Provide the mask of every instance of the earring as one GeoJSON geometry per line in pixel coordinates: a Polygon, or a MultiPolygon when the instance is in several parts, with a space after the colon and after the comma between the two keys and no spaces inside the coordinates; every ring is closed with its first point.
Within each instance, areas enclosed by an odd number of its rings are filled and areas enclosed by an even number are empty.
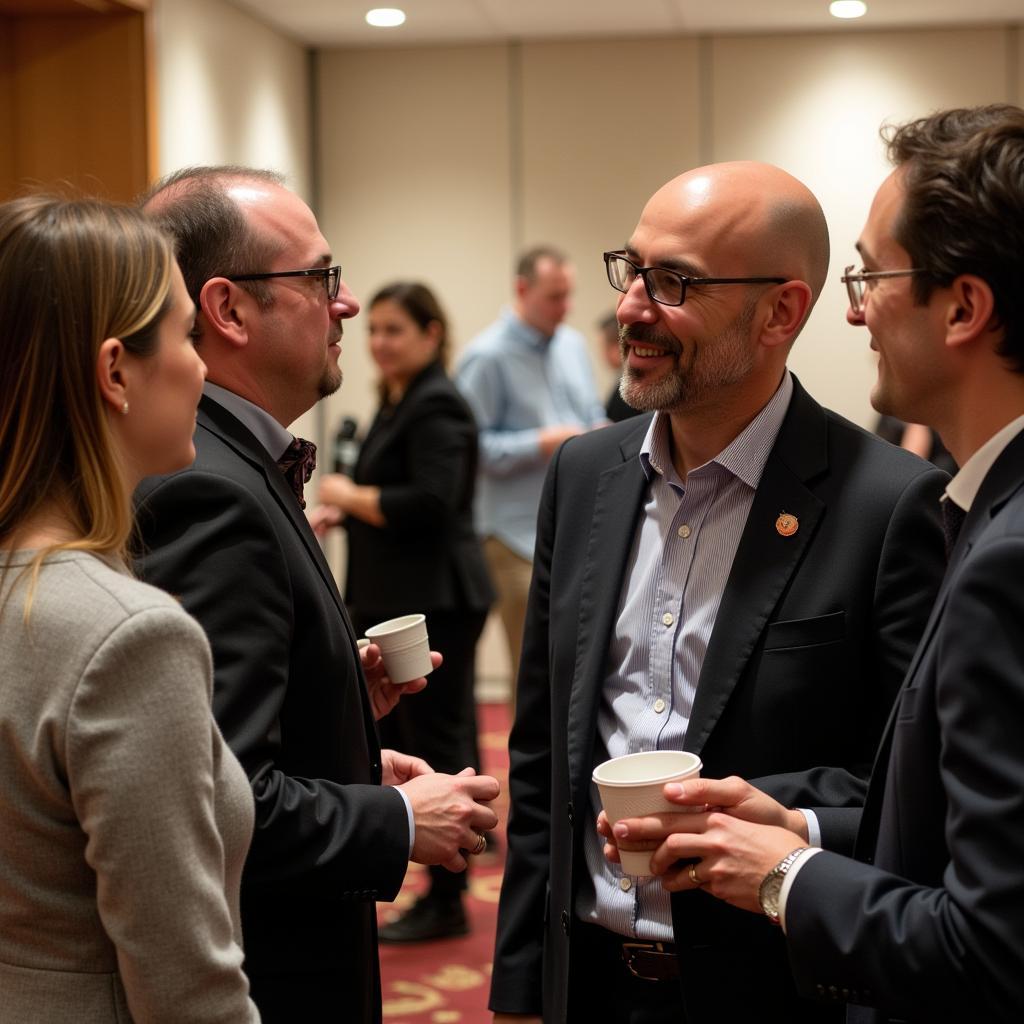
{"type": "Polygon", "coordinates": [[[126,399],[122,404],[121,411],[122,415],[127,415],[129,411],[129,404],[126,399]]]}

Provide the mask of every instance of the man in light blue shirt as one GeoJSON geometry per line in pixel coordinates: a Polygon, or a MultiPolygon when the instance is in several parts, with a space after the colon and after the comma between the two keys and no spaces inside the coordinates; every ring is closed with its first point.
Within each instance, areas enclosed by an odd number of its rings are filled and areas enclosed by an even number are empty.
{"type": "Polygon", "coordinates": [[[513,681],[516,677],[533,556],[537,508],[549,458],[563,441],[603,423],[606,418],[596,392],[584,337],[562,322],[569,311],[574,279],[573,269],[563,254],[546,245],[526,251],[518,261],[514,305],[469,343],[456,370],[456,383],[474,412],[480,431],[480,463],[476,511],[477,527],[484,540],[489,567],[499,597],[498,607],[508,639],[513,681]]]}

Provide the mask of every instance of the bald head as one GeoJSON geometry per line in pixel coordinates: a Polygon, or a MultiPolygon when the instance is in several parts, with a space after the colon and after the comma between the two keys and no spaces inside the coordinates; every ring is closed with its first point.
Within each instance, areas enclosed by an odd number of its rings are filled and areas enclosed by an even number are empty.
{"type": "Polygon", "coordinates": [[[814,304],[823,288],[829,261],[829,242],[826,222],[818,200],[801,181],[771,164],[743,161],[706,165],[676,177],[659,189],[645,207],[640,224],[656,224],[669,229],[683,252],[694,251],[699,242],[700,270],[707,276],[780,276],[808,283],[814,304]]]}

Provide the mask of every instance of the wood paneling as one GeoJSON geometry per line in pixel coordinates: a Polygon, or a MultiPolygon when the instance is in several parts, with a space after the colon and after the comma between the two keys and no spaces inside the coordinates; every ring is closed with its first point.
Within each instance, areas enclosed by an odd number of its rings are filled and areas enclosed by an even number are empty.
{"type": "Polygon", "coordinates": [[[14,154],[10,141],[13,137],[13,66],[14,60],[12,20],[0,14],[0,198],[4,195],[14,178],[14,154]]]}
{"type": "Polygon", "coordinates": [[[0,0],[0,14],[32,16],[60,14],[99,14],[122,13],[126,11],[148,11],[151,7],[151,0],[0,0]]]}
{"type": "Polygon", "coordinates": [[[5,196],[28,185],[68,183],[78,189],[116,199],[129,200],[146,186],[149,177],[150,153],[145,14],[135,12],[95,16],[63,15],[6,18],[7,61],[0,50],[0,104],[7,97],[7,117],[0,113],[0,137],[9,156],[0,166],[0,189],[5,196]]]}

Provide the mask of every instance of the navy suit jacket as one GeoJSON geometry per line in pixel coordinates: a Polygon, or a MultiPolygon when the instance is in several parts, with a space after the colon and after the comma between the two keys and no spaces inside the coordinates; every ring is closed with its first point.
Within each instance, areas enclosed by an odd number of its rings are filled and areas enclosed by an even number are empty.
{"type": "MultiPolygon", "coordinates": [[[[722,599],[697,689],[684,747],[701,755],[706,777],[742,775],[789,806],[816,808],[826,838],[841,807],[862,805],[872,758],[892,703],[923,628],[944,564],[937,503],[947,475],[818,406],[795,381],[794,395],[760,481],[722,599]],[[794,535],[782,537],[774,524],[783,510],[799,519],[794,535]]],[[[508,857],[501,904],[490,1006],[507,1012],[542,1013],[547,1024],[574,1019],[568,995],[571,961],[575,898],[585,869],[583,834],[595,828],[588,789],[595,760],[596,720],[623,579],[648,484],[637,457],[651,417],[645,416],[570,440],[556,455],[548,475],[539,513],[538,539],[512,737],[508,857]]],[[[781,933],[764,918],[737,910],[703,893],[689,892],[672,897],[674,933],[682,955],[684,1000],[694,1023],[760,1019],[769,1010],[790,1020],[828,1020],[833,1008],[799,999],[793,986],[781,933]]]]}
{"type": "Polygon", "coordinates": [[[332,973],[348,1020],[373,1021],[381,1016],[374,901],[395,898],[407,868],[409,833],[405,804],[395,789],[381,786],[380,752],[352,627],[326,560],[288,484],[272,458],[246,427],[215,401],[203,397],[197,419],[195,464],[181,473],[145,480],[136,496],[144,552],[136,565],[142,577],[175,595],[204,628],[214,649],[214,714],[227,741],[248,774],[257,803],[255,833],[243,876],[241,906],[247,972],[307,972],[332,973]]]}
{"type": "Polygon", "coordinates": [[[809,861],[794,880],[786,910],[792,964],[803,991],[878,1008],[850,1007],[849,1021],[960,1021],[1019,1022],[1024,1019],[1024,437],[1021,433],[1006,448],[989,471],[970,510],[921,643],[884,735],[857,837],[856,861],[822,852],[809,861]]]}

